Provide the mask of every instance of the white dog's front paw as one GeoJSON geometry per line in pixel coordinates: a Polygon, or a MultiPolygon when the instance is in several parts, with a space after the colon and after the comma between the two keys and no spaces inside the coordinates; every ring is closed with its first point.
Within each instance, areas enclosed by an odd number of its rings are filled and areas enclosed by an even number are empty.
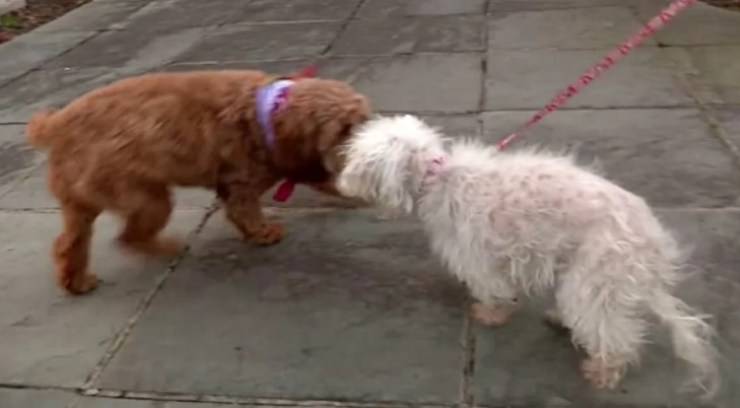
{"type": "Polygon", "coordinates": [[[484,325],[494,327],[502,326],[508,322],[514,310],[512,307],[487,305],[480,303],[476,303],[471,306],[471,315],[475,320],[484,325]]]}
{"type": "Polygon", "coordinates": [[[615,389],[623,377],[626,371],[626,365],[622,364],[611,364],[599,358],[588,358],[582,362],[581,368],[584,378],[593,385],[596,389],[615,389]]]}

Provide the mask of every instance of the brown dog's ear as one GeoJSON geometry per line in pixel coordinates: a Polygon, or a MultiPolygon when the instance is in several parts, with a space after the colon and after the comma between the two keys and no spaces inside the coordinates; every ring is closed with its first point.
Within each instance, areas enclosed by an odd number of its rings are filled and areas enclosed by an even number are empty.
{"type": "Polygon", "coordinates": [[[296,80],[311,78],[316,78],[318,70],[317,66],[314,64],[306,67],[296,73],[289,75],[287,79],[296,80]]]}

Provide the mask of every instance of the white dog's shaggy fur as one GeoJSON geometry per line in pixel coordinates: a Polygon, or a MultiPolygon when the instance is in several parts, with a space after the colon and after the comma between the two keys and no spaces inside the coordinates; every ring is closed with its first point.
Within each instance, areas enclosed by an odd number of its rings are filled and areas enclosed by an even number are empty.
{"type": "Polygon", "coordinates": [[[538,293],[554,288],[556,307],[549,315],[571,331],[574,342],[589,354],[582,365],[583,376],[598,388],[615,388],[630,365],[639,362],[639,351],[646,339],[648,311],[652,313],[671,329],[675,353],[693,369],[692,380],[711,396],[719,382],[710,326],[685,303],[671,294],[679,279],[682,253],[674,239],[661,225],[644,200],[584,168],[577,166],[571,157],[532,151],[502,153],[474,142],[456,142],[447,150],[439,134],[415,117],[409,115],[374,119],[362,127],[347,147],[345,166],[337,184],[341,193],[374,202],[388,209],[418,214],[431,239],[432,247],[458,278],[466,284],[478,302],[472,308],[473,317],[485,324],[504,324],[516,307],[518,294],[538,293]]]}

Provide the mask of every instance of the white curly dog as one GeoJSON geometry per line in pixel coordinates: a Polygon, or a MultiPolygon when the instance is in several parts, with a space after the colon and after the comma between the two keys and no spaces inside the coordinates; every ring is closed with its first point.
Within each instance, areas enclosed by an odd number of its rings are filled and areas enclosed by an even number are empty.
{"type": "Polygon", "coordinates": [[[661,225],[644,200],[584,168],[577,166],[571,157],[529,150],[504,153],[471,141],[454,142],[448,150],[440,133],[412,115],[375,118],[359,129],[346,150],[344,169],[337,183],[341,193],[375,203],[390,210],[416,214],[423,223],[433,249],[457,277],[466,284],[477,302],[472,307],[472,315],[480,322],[492,326],[504,324],[516,308],[519,294],[536,294],[553,288],[557,305],[547,316],[570,330],[574,343],[583,348],[588,356],[581,365],[584,377],[597,388],[615,388],[624,375],[628,365],[637,363],[648,329],[647,312],[651,312],[670,328],[675,353],[692,368],[692,384],[700,387],[710,397],[719,385],[715,348],[711,347],[712,330],[703,317],[671,293],[681,277],[682,252],[673,237],[661,225]]]}

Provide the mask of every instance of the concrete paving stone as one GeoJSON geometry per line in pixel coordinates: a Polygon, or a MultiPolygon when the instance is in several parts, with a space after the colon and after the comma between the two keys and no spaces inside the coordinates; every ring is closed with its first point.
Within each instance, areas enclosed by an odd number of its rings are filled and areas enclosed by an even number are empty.
{"type": "MultiPolygon", "coordinates": [[[[656,34],[656,38],[661,44],[678,46],[683,45],[705,45],[740,44],[740,12],[712,6],[700,2],[679,15],[667,26],[656,34]]],[[[661,7],[650,3],[638,5],[640,19],[646,22],[657,14],[661,7]]]]}
{"type": "Polygon", "coordinates": [[[143,7],[145,3],[140,1],[100,1],[96,0],[73,10],[54,20],[34,29],[34,32],[43,33],[55,33],[71,31],[94,31],[107,29],[113,24],[119,22],[143,7]]]}
{"type": "MultiPolygon", "coordinates": [[[[640,27],[640,22],[628,7],[591,7],[587,8],[494,13],[489,19],[489,31],[488,40],[489,48],[498,49],[520,49],[553,48],[561,50],[574,49],[601,49],[616,46],[640,27]]],[[[653,40],[647,40],[644,45],[655,44],[653,40]]]]}
{"type": "MultiPolygon", "coordinates": [[[[288,75],[308,66],[314,63],[318,68],[318,75],[322,77],[346,80],[352,79],[350,70],[342,68],[343,64],[350,60],[326,58],[314,61],[304,59],[292,61],[271,61],[213,64],[177,64],[161,67],[161,71],[172,72],[188,71],[196,69],[215,70],[226,69],[258,69],[276,75],[288,75]]],[[[433,115],[419,115],[425,120],[429,121],[432,125],[440,127],[450,136],[475,136],[481,133],[479,116],[469,114],[433,115]]],[[[378,109],[376,100],[371,100],[377,113],[382,113],[382,109],[378,109]]]]}
{"type": "Polygon", "coordinates": [[[485,13],[486,7],[486,0],[366,0],[362,5],[358,13],[358,17],[363,18],[380,18],[414,16],[432,16],[455,15],[480,15],[485,13]]]}
{"type": "MultiPolygon", "coordinates": [[[[146,400],[118,399],[100,398],[82,398],[75,408],[173,408],[172,403],[160,401],[146,400]]],[[[207,404],[203,404],[196,403],[184,405],[185,407],[192,408],[213,408],[207,404]]]]}
{"type": "MultiPolygon", "coordinates": [[[[486,105],[488,110],[540,108],[550,101],[556,93],[578,79],[580,75],[606,55],[608,50],[542,50],[490,50],[488,54],[486,105]]],[[[694,102],[685,94],[680,82],[673,74],[684,69],[682,50],[672,49],[642,48],[635,51],[579,94],[569,101],[568,108],[596,108],[688,106],[694,102]]]]}
{"type": "Polygon", "coordinates": [[[444,113],[466,113],[478,110],[481,91],[482,63],[480,55],[471,53],[458,54],[427,54],[404,56],[366,58],[336,59],[320,62],[319,69],[324,76],[347,81],[371,100],[374,109],[378,111],[444,113]]]}
{"type": "MultiPolygon", "coordinates": [[[[59,208],[59,204],[48,190],[47,183],[48,168],[45,163],[36,165],[45,158],[42,154],[35,153],[34,159],[31,163],[37,166],[31,171],[20,173],[19,177],[7,183],[7,188],[4,192],[0,189],[0,209],[23,210],[31,209],[36,210],[55,209],[59,208]]],[[[215,194],[210,190],[195,188],[174,188],[176,207],[180,209],[207,208],[215,202],[215,194]]]]}
{"type": "Polygon", "coordinates": [[[349,211],[293,211],[280,214],[289,234],[280,245],[264,248],[246,246],[220,213],[215,215],[200,234],[190,256],[178,268],[102,376],[99,386],[106,388],[216,394],[234,396],[375,401],[450,402],[457,401],[463,352],[460,341],[463,314],[464,292],[429,254],[427,243],[417,224],[410,220],[379,221],[373,212],[349,211]]]}
{"type": "MultiPolygon", "coordinates": [[[[370,98],[377,111],[410,111],[437,113],[461,113],[477,110],[481,91],[482,62],[480,56],[475,54],[432,54],[426,55],[398,56],[382,58],[368,58],[317,60],[320,76],[347,81],[370,98]]],[[[59,69],[36,71],[6,87],[6,93],[0,95],[0,122],[25,122],[39,109],[62,105],[85,92],[107,84],[128,75],[123,69],[112,70],[101,67],[91,68],[59,69]]],[[[243,67],[288,72],[294,67],[303,69],[311,60],[298,60],[278,62],[257,62],[250,64],[221,64],[158,66],[160,70],[186,70],[243,67]]]]}
{"type": "MultiPolygon", "coordinates": [[[[279,1],[279,5],[273,0],[254,0],[241,2],[238,7],[232,7],[230,17],[227,21],[231,23],[246,22],[268,22],[291,21],[321,21],[345,20],[352,14],[357,7],[359,0],[301,0],[279,1]]],[[[233,5],[233,0],[229,3],[233,5]]]]}
{"type": "Polygon", "coordinates": [[[495,13],[513,11],[540,11],[560,9],[573,9],[598,7],[621,6],[654,5],[657,11],[663,3],[663,0],[489,0],[489,4],[488,9],[489,13],[495,13]]]}
{"type": "Polygon", "coordinates": [[[599,392],[591,389],[581,377],[578,368],[583,355],[575,350],[566,334],[552,329],[543,322],[542,311],[546,301],[532,302],[506,326],[495,330],[477,327],[476,370],[473,382],[477,402],[483,405],[503,404],[529,406],[600,406],[640,407],[653,406],[689,407],[704,406],[727,408],[736,406],[740,382],[740,371],[737,366],[740,357],[740,315],[736,312],[740,304],[740,276],[737,272],[740,262],[740,256],[732,243],[740,230],[740,213],[720,211],[699,212],[683,211],[669,211],[659,214],[670,228],[674,229],[682,242],[693,245],[696,249],[690,262],[700,267],[701,271],[690,275],[680,290],[682,297],[700,310],[714,315],[719,336],[716,342],[722,356],[719,361],[723,379],[723,388],[717,398],[708,405],[703,405],[689,394],[682,394],[678,391],[687,374],[682,363],[674,358],[667,333],[656,325],[652,331],[652,342],[644,349],[642,365],[631,370],[618,390],[611,392],[599,392]]]}
{"type": "Polygon", "coordinates": [[[171,62],[177,57],[199,42],[207,34],[208,28],[188,28],[168,30],[156,26],[148,27],[136,30],[117,30],[104,32],[61,56],[50,61],[43,65],[43,69],[107,67],[121,72],[134,73],[141,73],[171,62]]]}
{"type": "Polygon", "coordinates": [[[714,109],[713,114],[719,121],[724,131],[724,133],[734,145],[740,148],[740,108],[736,107],[731,108],[729,107],[721,107],[721,106],[714,109]]]}
{"type": "Polygon", "coordinates": [[[51,34],[33,31],[16,38],[9,42],[0,45],[0,88],[10,81],[35,68],[42,63],[55,57],[74,47],[89,38],[96,34],[92,31],[81,31],[58,33],[51,34]]]}
{"type": "Polygon", "coordinates": [[[128,17],[112,25],[110,29],[138,32],[144,31],[152,35],[157,33],[177,31],[190,28],[208,28],[217,26],[227,23],[247,1],[221,0],[209,0],[205,2],[201,0],[158,0],[149,2],[128,17]]]}
{"type": "Polygon", "coordinates": [[[15,186],[19,179],[29,172],[43,160],[43,157],[29,145],[25,142],[25,126],[15,125],[0,126],[0,197],[15,186]]]}
{"type": "Polygon", "coordinates": [[[340,27],[339,23],[293,23],[289,24],[260,24],[256,25],[246,24],[224,26],[210,32],[189,50],[178,57],[175,62],[221,62],[291,59],[297,59],[317,56],[327,49],[340,27]]]}
{"type": "Polygon", "coordinates": [[[264,194],[262,198],[262,203],[264,207],[290,208],[354,208],[366,207],[363,203],[358,201],[324,194],[315,191],[305,186],[300,185],[296,186],[294,193],[287,202],[278,202],[273,199],[273,196],[279,187],[279,183],[264,194]]]}
{"type": "Polygon", "coordinates": [[[416,52],[434,52],[479,51],[485,48],[484,16],[444,16],[442,17],[416,17],[388,18],[365,20],[355,20],[350,22],[330,51],[334,55],[389,55],[416,52]]]}
{"type": "Polygon", "coordinates": [[[712,46],[706,47],[700,46],[698,47],[690,47],[685,49],[692,70],[687,77],[694,89],[705,103],[719,103],[740,104],[740,64],[740,46],[712,46]]]}
{"type": "Polygon", "coordinates": [[[470,137],[480,137],[482,133],[482,119],[477,115],[462,115],[448,116],[420,115],[420,118],[429,124],[437,128],[447,137],[457,137],[461,138],[470,137]]]}
{"type": "Polygon", "coordinates": [[[46,390],[22,389],[0,389],[0,400],[3,408],[66,408],[71,407],[73,403],[77,398],[76,394],[70,392],[46,390]]]}
{"type": "MultiPolygon", "coordinates": [[[[0,212],[0,253],[4,262],[0,279],[0,359],[3,363],[0,369],[0,383],[23,384],[50,386],[79,387],[103,356],[114,337],[124,326],[167,267],[168,261],[164,259],[148,260],[122,253],[110,242],[119,230],[118,223],[110,217],[104,216],[97,222],[91,258],[91,268],[102,280],[100,287],[88,296],[69,297],[56,287],[50,254],[53,238],[61,231],[61,215],[56,213],[0,212]]],[[[185,238],[203,218],[204,210],[176,212],[168,231],[185,238]]]]}
{"type": "MultiPolygon", "coordinates": [[[[173,402],[157,400],[112,399],[106,398],[85,398],[73,408],[230,408],[289,408],[293,407],[298,408],[304,405],[289,405],[282,403],[278,405],[261,404],[257,405],[241,404],[193,402],[173,402]]],[[[335,405],[326,405],[324,406],[312,403],[310,407],[317,408],[325,408],[338,407],[335,405]]]]}
{"type": "Polygon", "coordinates": [[[0,123],[23,123],[28,121],[33,114],[40,110],[44,109],[61,107],[73,99],[95,88],[112,82],[121,77],[116,72],[103,68],[70,69],[60,69],[33,71],[28,74],[4,87],[0,93],[0,123]]]}
{"type": "MultiPolygon", "coordinates": [[[[575,151],[582,162],[591,164],[595,159],[611,180],[644,197],[654,206],[667,207],[713,207],[736,206],[740,201],[740,174],[732,156],[720,141],[713,136],[697,110],[671,109],[667,110],[630,110],[560,111],[553,114],[535,127],[511,148],[533,145],[550,147],[559,151],[575,151]]],[[[492,143],[505,136],[527,120],[533,112],[484,113],[484,138],[492,143]]]]}

